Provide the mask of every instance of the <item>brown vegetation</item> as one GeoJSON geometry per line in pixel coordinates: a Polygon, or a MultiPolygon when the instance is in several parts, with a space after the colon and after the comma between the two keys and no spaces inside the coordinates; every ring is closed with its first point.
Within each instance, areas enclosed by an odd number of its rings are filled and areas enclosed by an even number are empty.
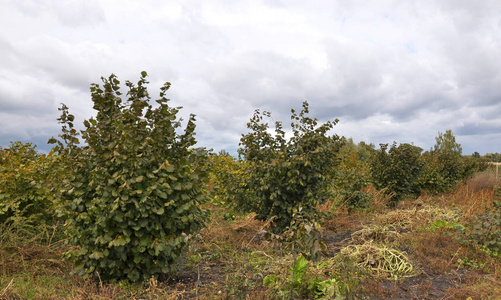
{"type": "MultiPolygon", "coordinates": [[[[322,229],[328,249],[319,263],[310,262],[301,285],[297,287],[297,297],[307,299],[312,295],[306,283],[335,279],[340,292],[347,298],[398,299],[501,299],[501,262],[499,257],[493,257],[469,243],[459,229],[490,207],[496,198],[493,186],[499,183],[491,173],[481,173],[450,192],[438,195],[422,195],[417,199],[404,201],[394,208],[386,208],[384,194],[376,192],[367,210],[349,213],[327,201],[320,209],[328,214],[322,229]]],[[[278,298],[277,289],[263,285],[263,279],[268,275],[275,275],[286,280],[290,277],[291,256],[283,253],[279,242],[264,240],[263,233],[268,227],[268,223],[255,220],[253,214],[238,216],[233,220],[226,218],[227,212],[225,208],[211,204],[206,208],[211,210],[211,221],[201,233],[195,237],[183,262],[179,264],[176,273],[136,284],[125,281],[105,283],[98,278],[83,280],[69,271],[73,268],[62,259],[62,253],[68,250],[56,227],[44,227],[27,224],[17,224],[0,228],[0,299],[273,299],[278,298]]]]}

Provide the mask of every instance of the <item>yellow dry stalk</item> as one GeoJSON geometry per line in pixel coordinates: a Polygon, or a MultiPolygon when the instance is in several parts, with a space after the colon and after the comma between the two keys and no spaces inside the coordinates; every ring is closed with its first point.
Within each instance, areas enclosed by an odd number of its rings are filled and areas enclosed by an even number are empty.
{"type": "Polygon", "coordinates": [[[347,256],[356,261],[358,266],[363,268],[375,276],[382,276],[391,278],[395,280],[406,277],[414,277],[417,273],[412,264],[407,256],[404,252],[381,245],[377,245],[371,241],[361,245],[350,245],[342,249],[340,253],[347,256]]]}
{"type": "Polygon", "coordinates": [[[385,215],[380,215],[378,219],[378,224],[381,226],[390,226],[395,228],[408,229],[413,226],[416,222],[425,220],[430,223],[434,222],[438,220],[454,220],[457,216],[453,210],[426,205],[420,208],[405,209],[395,210],[390,212],[385,215]]]}
{"type": "Polygon", "coordinates": [[[401,237],[401,234],[392,226],[387,226],[375,224],[370,226],[365,226],[361,229],[353,233],[351,237],[352,243],[357,244],[362,244],[368,241],[378,242],[388,244],[386,243],[391,243],[401,237]]]}
{"type": "Polygon", "coordinates": [[[403,228],[401,229],[409,228],[413,224],[413,220],[415,212],[414,210],[394,210],[396,211],[391,211],[384,215],[380,215],[378,218],[378,224],[381,226],[390,226],[396,228],[403,228]]]}
{"type": "Polygon", "coordinates": [[[456,212],[450,209],[448,209],[437,207],[426,205],[418,211],[417,215],[419,219],[425,219],[431,221],[429,222],[434,222],[438,220],[455,220],[457,217],[456,212]]]}

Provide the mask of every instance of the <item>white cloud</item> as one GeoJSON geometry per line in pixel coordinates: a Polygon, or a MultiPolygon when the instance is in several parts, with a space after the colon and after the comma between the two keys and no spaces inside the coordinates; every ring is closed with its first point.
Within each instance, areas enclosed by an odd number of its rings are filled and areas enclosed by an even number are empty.
{"type": "Polygon", "coordinates": [[[453,129],[466,152],[500,152],[499,130],[501,67],[501,19],[498,15],[501,3],[491,0],[478,2],[464,1],[317,1],[313,2],[272,0],[227,2],[214,0],[189,2],[169,0],[123,1],[68,0],[63,2],[34,0],[20,1],[6,0],[0,12],[0,26],[10,29],[0,32],[0,111],[0,146],[6,146],[9,140],[41,141],[57,133],[58,104],[65,102],[80,121],[93,114],[88,85],[115,72],[121,81],[138,79],[141,70],[149,71],[151,82],[150,94],[155,98],[162,83],[169,80],[173,85],[168,95],[173,105],[185,107],[180,114],[186,118],[190,112],[197,114],[197,138],[202,147],[236,150],[240,135],[246,131],[245,125],[256,108],[268,110],[277,118],[288,124],[291,108],[300,109],[302,101],[309,100],[311,113],[323,120],[339,118],[338,133],[372,143],[413,142],[426,150],[431,147],[438,132],[453,129]]]}

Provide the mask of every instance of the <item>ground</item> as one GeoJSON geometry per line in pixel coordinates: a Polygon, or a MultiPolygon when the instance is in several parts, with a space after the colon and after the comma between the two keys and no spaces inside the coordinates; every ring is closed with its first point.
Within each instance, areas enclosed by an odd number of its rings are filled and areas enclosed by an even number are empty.
{"type": "MultiPolygon", "coordinates": [[[[501,260],[488,254],[469,240],[461,228],[473,222],[476,216],[486,212],[496,197],[492,187],[475,188],[474,183],[469,182],[444,195],[423,195],[417,199],[409,199],[392,208],[386,207],[383,194],[376,194],[368,208],[351,212],[330,201],[318,208],[328,216],[320,229],[326,246],[319,262],[309,262],[293,292],[295,299],[331,298],[352,299],[501,299],[501,260]]],[[[177,272],[160,276],[141,283],[131,283],[124,280],[113,283],[102,282],[97,278],[83,279],[71,273],[72,264],[63,260],[62,255],[69,247],[63,238],[58,239],[58,225],[28,240],[21,239],[14,228],[0,228],[0,299],[275,299],[288,298],[293,257],[278,240],[267,240],[263,234],[269,227],[268,223],[255,220],[252,214],[233,216],[225,206],[211,203],[206,208],[211,210],[211,221],[186,251],[186,256],[177,264],[177,272]],[[265,285],[264,280],[273,278],[272,284],[265,285]]]]}

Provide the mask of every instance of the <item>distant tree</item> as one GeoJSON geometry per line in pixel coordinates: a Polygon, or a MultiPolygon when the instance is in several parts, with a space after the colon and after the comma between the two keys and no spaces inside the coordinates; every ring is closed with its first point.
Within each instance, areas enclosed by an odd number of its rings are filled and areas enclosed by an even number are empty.
{"type": "Polygon", "coordinates": [[[500,162],[501,160],[501,153],[497,153],[497,152],[495,153],[487,153],[484,155],[484,159],[490,162],[500,162]]]}
{"type": "Polygon", "coordinates": [[[248,177],[247,166],[248,168],[248,162],[237,160],[225,151],[221,151],[217,154],[211,153],[208,158],[209,164],[209,188],[212,202],[219,204],[223,204],[227,206],[230,214],[232,209],[238,212],[242,211],[241,207],[236,203],[240,203],[237,199],[248,199],[253,195],[249,193],[245,183],[248,177]]]}
{"type": "Polygon", "coordinates": [[[462,149],[461,144],[457,143],[454,135],[452,131],[453,130],[446,130],[446,132],[444,133],[439,132],[438,136],[434,139],[436,139],[436,143],[433,150],[434,153],[451,155],[449,154],[460,155],[462,154],[462,149]]]}
{"type": "Polygon", "coordinates": [[[464,178],[464,170],[465,172],[462,156],[462,148],[460,144],[456,142],[456,138],[451,130],[447,130],[444,134],[440,132],[436,138],[436,144],[431,152],[433,161],[431,162],[438,167],[438,171],[444,179],[448,189],[452,189],[458,181],[464,178]]]}
{"type": "Polygon", "coordinates": [[[377,189],[387,188],[387,193],[392,195],[392,203],[394,204],[408,196],[416,196],[420,194],[421,190],[419,180],[423,169],[424,163],[421,158],[422,149],[416,146],[409,144],[402,144],[398,145],[394,142],[388,151],[388,144],[380,144],[380,149],[374,152],[369,162],[372,181],[374,185],[377,189]]]}

